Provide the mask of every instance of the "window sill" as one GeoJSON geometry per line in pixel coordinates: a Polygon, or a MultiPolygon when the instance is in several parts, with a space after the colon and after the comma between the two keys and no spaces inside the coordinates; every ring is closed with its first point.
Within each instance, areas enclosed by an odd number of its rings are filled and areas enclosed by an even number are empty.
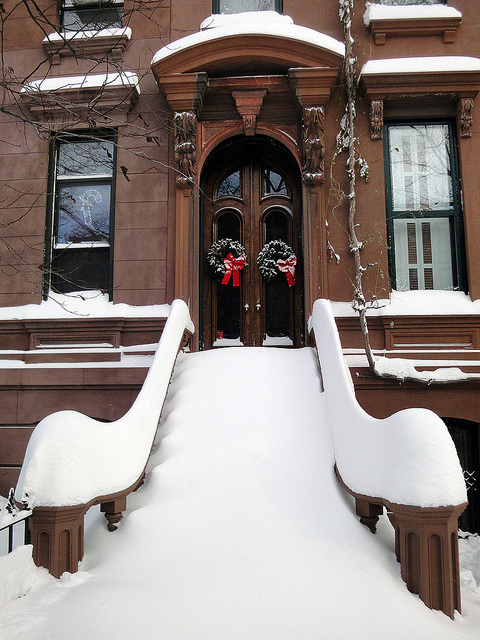
{"type": "Polygon", "coordinates": [[[103,56],[108,54],[112,59],[120,59],[131,38],[131,29],[127,27],[125,28],[110,28],[97,31],[84,31],[72,32],[64,31],[60,33],[53,33],[46,36],[43,41],[43,46],[46,52],[52,59],[52,63],[59,63],[62,57],[74,56],[86,58],[94,56],[103,56]]]}
{"type": "Polygon", "coordinates": [[[454,8],[443,5],[428,5],[398,6],[380,5],[367,2],[364,17],[365,24],[370,28],[375,44],[380,45],[385,44],[387,37],[412,36],[442,35],[445,43],[451,43],[455,42],[456,32],[462,20],[462,14],[454,8]]]}
{"type": "Polygon", "coordinates": [[[126,120],[127,115],[140,93],[137,74],[130,72],[107,74],[97,74],[86,76],[60,77],[51,77],[40,80],[35,80],[22,87],[20,95],[33,114],[41,119],[50,122],[58,122],[65,126],[73,126],[94,115],[95,121],[103,116],[111,124],[119,124],[126,120]]]}

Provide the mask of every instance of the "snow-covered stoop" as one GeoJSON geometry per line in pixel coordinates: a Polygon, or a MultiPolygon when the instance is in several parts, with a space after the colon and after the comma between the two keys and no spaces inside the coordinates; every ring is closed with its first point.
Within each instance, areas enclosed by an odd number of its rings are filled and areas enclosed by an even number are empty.
{"type": "MultiPolygon", "coordinates": [[[[323,373],[324,392],[314,349],[226,348],[199,353],[179,354],[143,487],[129,497],[129,505],[116,533],[109,535],[96,512],[87,516],[85,556],[77,573],[43,581],[21,598],[0,609],[0,638],[79,639],[226,640],[380,640],[478,638],[479,607],[469,602],[455,620],[429,609],[405,588],[394,553],[396,536],[387,518],[380,518],[375,537],[357,521],[353,499],[343,490],[334,473],[335,460],[345,480],[341,459],[337,460],[338,434],[332,436],[332,411],[326,369],[323,373]],[[15,636],[17,623],[22,632],[15,636]]],[[[400,448],[401,438],[387,443],[377,432],[391,473],[385,481],[390,494],[399,496],[405,481],[394,470],[395,459],[404,460],[408,447],[400,448]]],[[[360,458],[371,443],[351,424],[350,442],[359,455],[350,462],[360,474],[366,462],[360,458]]],[[[338,378],[336,413],[347,417],[350,407],[340,391],[346,379],[338,378]]],[[[389,426],[378,421],[379,432],[389,426]]]]}

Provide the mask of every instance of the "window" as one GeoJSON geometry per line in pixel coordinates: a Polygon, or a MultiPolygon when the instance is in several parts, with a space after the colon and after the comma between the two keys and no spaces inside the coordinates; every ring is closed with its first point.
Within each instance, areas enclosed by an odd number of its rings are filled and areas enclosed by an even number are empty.
{"type": "Polygon", "coordinates": [[[386,145],[387,167],[387,222],[390,252],[390,265],[393,288],[400,291],[419,289],[435,289],[450,290],[464,287],[463,276],[463,250],[461,226],[460,198],[454,148],[452,143],[454,131],[449,123],[387,125],[386,145]]]}
{"type": "Polygon", "coordinates": [[[232,14],[251,11],[276,11],[282,14],[282,0],[213,0],[213,13],[228,14],[232,14]]]}
{"type": "Polygon", "coordinates": [[[97,30],[113,27],[123,27],[123,0],[62,0],[61,22],[64,29],[70,31],[97,30]]]}
{"type": "Polygon", "coordinates": [[[50,212],[47,234],[47,287],[63,293],[76,290],[95,289],[110,290],[110,273],[113,200],[114,188],[115,146],[112,137],[100,137],[70,138],[60,137],[52,144],[51,169],[52,196],[50,200],[50,212]]]}

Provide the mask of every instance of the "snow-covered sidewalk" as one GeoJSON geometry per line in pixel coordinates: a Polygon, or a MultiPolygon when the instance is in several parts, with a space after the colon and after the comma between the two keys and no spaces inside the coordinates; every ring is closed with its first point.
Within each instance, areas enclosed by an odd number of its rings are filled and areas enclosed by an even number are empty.
{"type": "Polygon", "coordinates": [[[56,581],[39,568],[38,577],[27,595],[0,607],[0,639],[54,640],[96,638],[103,640],[332,640],[477,639],[480,626],[480,589],[471,581],[461,615],[452,621],[440,612],[428,610],[418,598],[407,591],[395,559],[393,530],[383,517],[375,537],[354,517],[352,501],[339,487],[333,472],[333,450],[315,354],[311,349],[228,348],[179,356],[145,486],[129,497],[128,510],[117,532],[109,534],[98,511],[90,515],[86,533],[86,554],[79,572],[56,581]]]}

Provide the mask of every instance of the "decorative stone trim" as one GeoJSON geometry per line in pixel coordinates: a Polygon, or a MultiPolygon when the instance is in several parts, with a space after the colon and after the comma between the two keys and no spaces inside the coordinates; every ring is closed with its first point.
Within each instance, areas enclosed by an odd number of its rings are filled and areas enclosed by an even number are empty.
{"type": "Polygon", "coordinates": [[[176,179],[177,185],[182,188],[188,188],[194,185],[196,170],[196,150],[197,128],[197,119],[194,111],[184,111],[174,113],[175,145],[175,159],[178,173],[176,179]]]}
{"type": "Polygon", "coordinates": [[[468,138],[472,136],[473,107],[473,98],[461,98],[459,102],[460,110],[459,118],[460,124],[460,137],[464,138],[468,138]]]}
{"type": "Polygon", "coordinates": [[[383,137],[383,100],[372,100],[370,103],[370,122],[371,140],[381,140],[383,137]]]}
{"type": "Polygon", "coordinates": [[[419,36],[442,35],[444,43],[451,43],[455,42],[456,32],[462,20],[462,14],[452,7],[438,5],[426,6],[400,6],[394,7],[367,3],[367,9],[364,17],[364,21],[370,29],[376,45],[384,45],[387,37],[419,36]]]}
{"type": "Polygon", "coordinates": [[[250,136],[255,134],[257,117],[259,116],[267,90],[252,91],[232,91],[232,97],[234,98],[237,110],[243,121],[244,131],[246,136],[250,136]]]}
{"type": "Polygon", "coordinates": [[[43,41],[43,46],[46,52],[51,57],[53,65],[60,63],[61,57],[67,57],[74,56],[80,58],[84,58],[101,57],[107,55],[112,59],[117,60],[121,58],[131,38],[131,29],[128,27],[121,29],[105,29],[98,31],[86,31],[53,33],[46,36],[43,41]]]}
{"type": "Polygon", "coordinates": [[[324,170],[325,138],[324,129],[325,109],[322,105],[315,107],[304,107],[302,113],[303,117],[302,138],[302,169],[304,182],[307,187],[317,187],[324,183],[324,170]]]}

